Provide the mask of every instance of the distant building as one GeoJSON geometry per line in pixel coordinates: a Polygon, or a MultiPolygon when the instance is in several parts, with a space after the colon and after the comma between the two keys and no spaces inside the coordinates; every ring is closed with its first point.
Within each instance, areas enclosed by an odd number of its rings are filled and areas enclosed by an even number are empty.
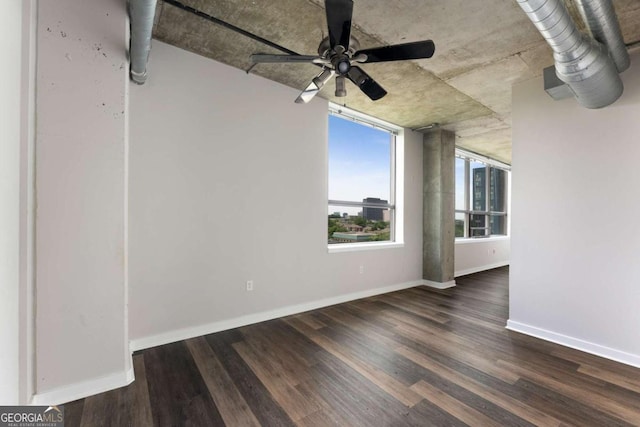
{"type": "Polygon", "coordinates": [[[346,224],[345,226],[349,232],[361,232],[363,231],[363,227],[356,224],[346,224]]]}
{"type": "MultiPolygon", "coordinates": [[[[364,219],[372,221],[384,221],[384,212],[388,209],[384,208],[380,208],[364,207],[363,210],[363,215],[364,219]]],[[[378,198],[365,198],[362,203],[373,204],[384,204],[382,205],[388,204],[388,200],[382,200],[378,198]]]]}
{"type": "MultiPolygon", "coordinates": [[[[489,211],[500,212],[505,210],[506,199],[505,201],[506,174],[503,170],[492,168],[489,183],[490,201],[489,211]]],[[[471,215],[470,219],[471,231],[471,236],[480,236],[489,234],[485,232],[489,230],[491,234],[505,234],[505,216],[489,216],[489,221],[488,226],[485,222],[485,215],[471,215]]],[[[483,211],[487,209],[486,178],[486,168],[473,169],[473,188],[472,209],[476,211],[483,211]]]]}

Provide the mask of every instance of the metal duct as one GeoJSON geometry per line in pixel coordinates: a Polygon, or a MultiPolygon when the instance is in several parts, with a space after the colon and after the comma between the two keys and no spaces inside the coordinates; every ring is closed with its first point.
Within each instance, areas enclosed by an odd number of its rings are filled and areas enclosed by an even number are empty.
{"type": "Polygon", "coordinates": [[[623,85],[614,62],[608,55],[605,47],[588,36],[580,34],[570,16],[562,0],[516,0],[546,40],[553,50],[557,77],[568,85],[581,105],[587,108],[601,108],[613,103],[622,95],[623,85]]]}
{"type": "Polygon", "coordinates": [[[630,59],[626,48],[617,17],[611,0],[576,0],[577,6],[594,39],[607,46],[610,55],[615,63],[619,73],[624,71],[630,67],[630,59]]]}
{"type": "Polygon", "coordinates": [[[147,72],[146,68],[151,47],[151,39],[157,0],[130,0],[129,5],[129,12],[131,24],[130,57],[131,66],[130,71],[131,79],[138,84],[144,84],[147,78],[147,72]]]}

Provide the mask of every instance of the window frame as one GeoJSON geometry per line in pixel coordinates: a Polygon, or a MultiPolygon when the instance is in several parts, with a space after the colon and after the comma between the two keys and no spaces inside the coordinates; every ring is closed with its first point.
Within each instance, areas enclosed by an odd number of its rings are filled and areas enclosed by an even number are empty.
{"type": "MultiPolygon", "coordinates": [[[[464,205],[463,209],[458,209],[454,201],[454,224],[456,214],[464,214],[464,235],[455,237],[456,241],[507,238],[510,236],[510,218],[509,214],[510,198],[510,192],[511,188],[510,183],[511,166],[507,164],[481,155],[476,153],[458,148],[456,148],[454,160],[458,158],[463,159],[465,163],[464,172],[464,205]],[[484,210],[477,210],[472,207],[471,169],[471,162],[481,163],[485,165],[485,205],[484,210]],[[494,211],[490,209],[491,205],[491,171],[496,169],[504,171],[506,174],[504,178],[504,211],[494,211]],[[480,228],[485,230],[485,234],[475,236],[471,235],[471,215],[480,215],[484,216],[484,227],[480,228]],[[492,216],[495,217],[504,217],[506,222],[504,226],[505,234],[492,234],[490,220],[492,216]]],[[[454,179],[457,178],[455,160],[454,161],[454,179]]]]}
{"type": "MultiPolygon", "coordinates": [[[[403,239],[404,225],[402,220],[404,213],[404,128],[398,126],[334,103],[329,103],[328,117],[332,115],[387,132],[392,136],[390,144],[390,188],[388,204],[376,204],[359,201],[350,201],[329,199],[328,194],[329,189],[327,185],[327,207],[332,206],[336,207],[383,208],[389,209],[390,217],[390,239],[385,241],[379,241],[352,243],[327,243],[328,252],[333,253],[403,247],[404,243],[403,239]]],[[[329,140],[327,136],[327,184],[329,179],[329,140]]]]}

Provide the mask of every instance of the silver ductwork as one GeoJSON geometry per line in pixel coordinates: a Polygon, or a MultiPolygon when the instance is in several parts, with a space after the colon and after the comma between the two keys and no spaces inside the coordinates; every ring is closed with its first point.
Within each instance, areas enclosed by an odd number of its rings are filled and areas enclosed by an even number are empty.
{"type": "Polygon", "coordinates": [[[543,36],[554,51],[555,67],[557,77],[563,82],[567,84],[580,104],[587,108],[601,108],[609,105],[616,101],[622,94],[623,86],[615,64],[607,52],[607,48],[590,37],[580,33],[565,6],[562,0],[516,0],[543,36]]]}
{"type": "Polygon", "coordinates": [[[130,51],[130,75],[132,80],[138,84],[144,84],[147,78],[147,72],[146,68],[151,47],[151,40],[154,20],[157,0],[129,0],[129,12],[131,24],[130,51]]]}
{"type": "Polygon", "coordinates": [[[619,23],[611,0],[576,0],[576,4],[584,21],[595,40],[607,46],[609,53],[616,65],[618,72],[621,73],[630,67],[630,59],[622,35],[619,23]]]}

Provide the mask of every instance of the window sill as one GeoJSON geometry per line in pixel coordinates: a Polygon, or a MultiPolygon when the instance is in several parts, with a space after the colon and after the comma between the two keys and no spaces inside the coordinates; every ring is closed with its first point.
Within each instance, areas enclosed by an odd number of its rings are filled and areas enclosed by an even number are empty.
{"type": "Polygon", "coordinates": [[[496,237],[480,238],[455,238],[455,244],[473,244],[486,242],[490,242],[503,241],[510,240],[510,236],[494,236],[496,237]]]}
{"type": "Polygon", "coordinates": [[[328,253],[337,253],[350,252],[363,251],[376,250],[389,249],[400,248],[404,247],[404,243],[396,242],[383,242],[379,243],[350,243],[336,244],[328,245],[328,253]]]}

